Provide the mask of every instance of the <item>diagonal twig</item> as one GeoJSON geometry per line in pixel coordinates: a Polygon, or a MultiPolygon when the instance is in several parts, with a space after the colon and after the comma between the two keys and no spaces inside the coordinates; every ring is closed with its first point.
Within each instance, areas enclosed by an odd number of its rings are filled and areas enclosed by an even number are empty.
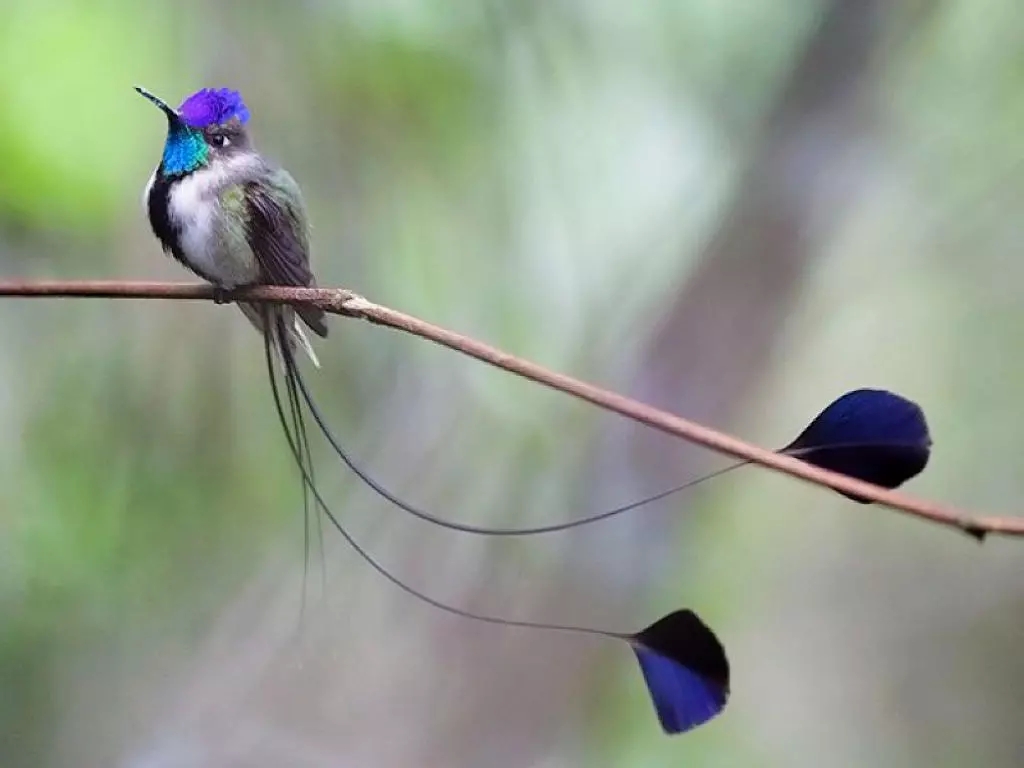
{"type": "Polygon", "coordinates": [[[1024,536],[1024,518],[975,515],[964,510],[923,500],[814,466],[795,457],[777,453],[624,396],[543,367],[475,339],[375,303],[350,290],[333,288],[304,288],[264,286],[224,293],[204,284],[181,283],[106,281],[0,281],[0,297],[51,297],[82,298],[200,300],[261,302],[312,305],[334,314],[360,319],[420,337],[514,374],[703,447],[810,483],[866,498],[881,505],[927,521],[962,531],[980,540],[989,533],[1017,537],[1024,536]]]}

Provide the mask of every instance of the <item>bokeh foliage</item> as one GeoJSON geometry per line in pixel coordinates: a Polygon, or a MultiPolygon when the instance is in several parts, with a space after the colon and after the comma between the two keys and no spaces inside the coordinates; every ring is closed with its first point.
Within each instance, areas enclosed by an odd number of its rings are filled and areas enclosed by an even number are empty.
{"type": "MultiPolygon", "coordinates": [[[[1014,469],[1024,423],[1014,404],[1023,372],[1014,351],[1020,316],[1017,203],[1023,198],[1024,20],[1015,0],[898,3],[584,2],[119,2],[7,0],[0,8],[0,260],[7,275],[182,278],[149,235],[138,198],[163,141],[161,120],[130,88],[140,82],[173,102],[200,85],[231,84],[247,96],[258,144],[299,178],[311,206],[320,284],[344,285],[566,371],[612,385],[768,444],[780,444],[837,392],[859,386],[889,386],[923,403],[938,441],[932,465],[912,489],[977,508],[1016,510],[1024,488],[1014,469]],[[848,43],[872,51],[848,98],[814,97],[848,43]],[[805,92],[789,90],[828,16],[841,8],[848,22],[805,92]],[[808,103],[831,109],[807,128],[808,103]],[[767,189],[744,214],[745,191],[767,189]]],[[[0,765],[673,765],[1020,765],[1024,678],[1014,647],[1021,634],[1019,548],[995,540],[979,550],[946,534],[754,471],[592,532],[533,542],[462,541],[403,522],[321,454],[318,470],[330,499],[382,559],[431,592],[477,608],[631,628],[680,603],[696,608],[725,638],[735,670],[735,697],[723,719],[681,740],[663,739],[628,658],[614,649],[457,624],[395,596],[327,534],[325,596],[311,598],[299,623],[303,559],[298,486],[272,414],[259,340],[233,310],[189,303],[15,301],[1,303],[0,466],[0,765]]],[[[618,504],[713,467],[717,460],[424,344],[355,323],[334,322],[315,385],[336,427],[366,464],[413,500],[461,519],[512,525],[618,504]]],[[[320,595],[316,543],[305,586],[320,595]]]]}

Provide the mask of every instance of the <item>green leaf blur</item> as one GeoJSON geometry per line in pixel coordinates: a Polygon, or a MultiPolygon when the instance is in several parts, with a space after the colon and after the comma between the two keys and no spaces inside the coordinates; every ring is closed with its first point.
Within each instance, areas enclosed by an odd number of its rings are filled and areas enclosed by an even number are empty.
{"type": "MultiPolygon", "coordinates": [[[[781,445],[838,393],[864,385],[894,389],[923,404],[936,441],[931,466],[905,490],[974,509],[1013,514],[1020,506],[1021,413],[1019,203],[1024,197],[1024,28],[1017,0],[936,3],[827,0],[815,3],[370,0],[236,3],[9,0],[0,6],[0,267],[7,276],[190,280],[152,238],[139,198],[161,151],[166,123],[131,87],[141,83],[174,104],[201,86],[233,86],[245,95],[256,145],[299,180],[310,208],[318,283],[340,286],[765,445],[781,445]]],[[[469,625],[409,601],[357,560],[330,529],[304,534],[299,483],[273,412],[260,340],[235,308],[195,302],[0,301],[0,764],[4,766],[608,765],[1020,766],[1024,681],[1019,544],[973,542],[752,469],[591,530],[517,542],[460,537],[412,523],[361,486],[316,442],[317,476],[336,513],[382,562],[431,595],[484,612],[633,631],[677,606],[694,608],[723,639],[733,666],[733,696],[723,716],[681,739],[663,737],[628,652],[585,640],[469,625]]],[[[720,467],[720,459],[442,350],[365,324],[336,319],[309,378],[337,433],[371,473],[412,502],[453,519],[501,526],[541,524],[619,505],[720,467]]]]}

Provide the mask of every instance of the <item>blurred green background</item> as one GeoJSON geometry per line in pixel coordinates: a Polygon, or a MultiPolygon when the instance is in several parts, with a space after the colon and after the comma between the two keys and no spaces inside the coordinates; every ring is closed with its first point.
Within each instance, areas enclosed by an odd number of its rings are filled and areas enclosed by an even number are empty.
{"type": "MultiPolygon", "coordinates": [[[[7,277],[188,279],[152,239],[139,199],[165,137],[162,117],[131,90],[139,82],[174,103],[203,85],[239,87],[250,106],[256,144],[298,178],[311,208],[318,279],[470,334],[524,356],[768,445],[783,445],[828,401],[855,386],[889,387],[922,403],[937,441],[930,466],[907,490],[982,511],[1013,512],[1022,507],[1019,341],[1024,138],[1024,15],[1017,0],[838,0],[749,3],[732,0],[601,0],[202,2],[7,1],[0,4],[0,262],[7,277]]],[[[476,610],[632,630],[683,604],[696,610],[724,637],[733,667],[733,696],[724,716],[680,739],[663,737],[628,651],[599,641],[472,625],[412,602],[368,570],[329,532],[304,581],[300,489],[272,411],[259,339],[237,311],[200,302],[0,301],[0,662],[0,766],[230,766],[1022,766],[1024,752],[1024,549],[994,538],[981,548],[964,537],[751,468],[593,530],[503,543],[433,531],[372,497],[318,445],[318,474],[333,505],[382,561],[430,593],[476,610]]],[[[313,384],[338,431],[370,470],[412,501],[455,519],[501,525],[556,521],[627,502],[723,465],[724,460],[411,338],[340,319],[318,349],[323,365],[313,384]]]]}

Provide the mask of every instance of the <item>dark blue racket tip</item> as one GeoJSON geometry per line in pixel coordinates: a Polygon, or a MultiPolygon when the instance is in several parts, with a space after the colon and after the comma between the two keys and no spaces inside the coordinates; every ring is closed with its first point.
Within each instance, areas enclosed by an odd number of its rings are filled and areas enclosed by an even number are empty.
{"type": "MultiPolygon", "coordinates": [[[[783,452],[792,454],[811,464],[893,490],[924,470],[929,459],[932,442],[923,411],[916,403],[895,393],[874,389],[857,389],[844,394],[825,408],[783,452]]],[[[839,491],[843,495],[860,503],[872,503],[867,498],[839,491]]]]}
{"type": "Polygon", "coordinates": [[[687,732],[711,720],[723,711],[729,695],[729,667],[723,646],[715,635],[691,610],[679,610],[666,616],[629,639],[636,656],[661,726],[667,734],[673,735],[687,732]]]}

